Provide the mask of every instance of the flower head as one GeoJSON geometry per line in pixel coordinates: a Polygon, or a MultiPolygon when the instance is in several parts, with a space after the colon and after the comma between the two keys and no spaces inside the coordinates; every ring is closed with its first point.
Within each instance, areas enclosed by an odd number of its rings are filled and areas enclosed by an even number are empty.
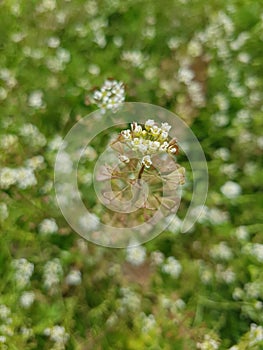
{"type": "Polygon", "coordinates": [[[101,108],[101,109],[104,114],[106,110],[112,110],[110,111],[116,112],[117,110],[124,101],[125,99],[125,95],[124,84],[115,80],[106,80],[100,90],[96,90],[93,95],[93,98],[98,107],[101,108]]]}

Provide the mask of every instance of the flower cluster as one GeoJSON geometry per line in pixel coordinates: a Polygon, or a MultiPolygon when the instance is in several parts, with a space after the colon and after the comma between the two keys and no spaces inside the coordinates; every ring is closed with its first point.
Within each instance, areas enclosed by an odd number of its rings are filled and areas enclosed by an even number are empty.
{"type": "Polygon", "coordinates": [[[51,218],[45,218],[39,225],[39,232],[42,234],[52,234],[58,231],[58,227],[56,222],[55,219],[51,218]]]}
{"type": "Polygon", "coordinates": [[[112,112],[116,112],[117,110],[124,101],[125,99],[125,95],[124,84],[115,80],[106,80],[100,90],[96,90],[93,95],[93,97],[98,107],[101,109],[102,113],[105,113],[106,110],[111,110],[112,112]]]}
{"type": "Polygon", "coordinates": [[[63,326],[56,325],[50,328],[46,328],[44,331],[44,335],[48,336],[50,340],[54,342],[55,344],[53,348],[54,349],[61,350],[65,349],[66,343],[67,343],[69,338],[69,334],[68,334],[63,326]]]}
{"type": "Polygon", "coordinates": [[[15,276],[14,276],[17,283],[18,287],[23,288],[29,283],[34,270],[34,265],[35,264],[31,263],[24,258],[22,258],[14,260],[13,265],[15,269],[15,276]]]}
{"type": "Polygon", "coordinates": [[[37,184],[37,180],[33,171],[31,168],[22,167],[14,169],[9,167],[5,167],[1,169],[0,174],[0,188],[7,189],[11,186],[16,184],[20,189],[26,189],[37,184]]]}
{"type": "Polygon", "coordinates": [[[61,279],[62,273],[63,275],[63,270],[60,262],[59,259],[55,258],[55,259],[49,261],[45,264],[44,269],[44,286],[48,289],[50,289],[57,286],[61,279]]]}
{"type": "MultiPolygon", "coordinates": [[[[150,119],[145,122],[144,127],[135,122],[132,123],[130,129],[126,129],[121,131],[120,140],[125,142],[128,147],[134,151],[139,153],[142,157],[142,163],[146,168],[150,168],[152,162],[151,155],[159,153],[167,153],[173,155],[178,154],[178,146],[176,138],[169,140],[169,133],[171,126],[167,123],[161,123],[161,127],[154,120],[150,119]]],[[[129,163],[129,159],[126,155],[121,155],[120,160],[125,163],[129,163]]]]}

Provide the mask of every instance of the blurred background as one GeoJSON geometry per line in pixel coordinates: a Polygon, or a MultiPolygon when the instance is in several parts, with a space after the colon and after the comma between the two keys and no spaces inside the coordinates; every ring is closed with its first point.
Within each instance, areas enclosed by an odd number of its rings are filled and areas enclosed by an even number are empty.
{"type": "MultiPolygon", "coordinates": [[[[263,73],[263,2],[251,0],[176,0],[157,2],[153,0],[27,0],[5,0],[0,3],[0,250],[0,349],[21,350],[40,349],[76,349],[181,350],[204,349],[263,350],[263,303],[262,181],[263,73]],[[180,234],[180,222],[191,198],[186,190],[176,220],[169,229],[147,244],[134,249],[108,249],[86,242],[68,226],[57,206],[53,185],[53,171],[56,154],[62,139],[75,122],[98,108],[92,102],[92,91],[103,84],[108,77],[125,83],[126,101],[144,102],[161,106],[180,116],[192,129],[204,149],[209,169],[209,192],[203,213],[190,233],[180,234]]],[[[80,179],[83,186],[92,186],[92,165],[100,151],[99,145],[89,148],[80,179]]]]}

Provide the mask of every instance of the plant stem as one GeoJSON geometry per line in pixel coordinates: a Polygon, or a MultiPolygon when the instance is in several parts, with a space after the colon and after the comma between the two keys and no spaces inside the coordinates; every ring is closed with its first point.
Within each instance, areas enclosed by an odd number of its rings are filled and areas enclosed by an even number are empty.
{"type": "Polygon", "coordinates": [[[145,166],[144,164],[143,164],[140,170],[138,175],[138,179],[141,179],[145,166]]]}

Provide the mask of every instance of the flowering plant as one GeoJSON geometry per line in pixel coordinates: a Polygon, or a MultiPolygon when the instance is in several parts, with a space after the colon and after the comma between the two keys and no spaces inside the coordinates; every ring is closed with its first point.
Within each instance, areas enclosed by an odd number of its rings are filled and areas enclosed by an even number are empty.
{"type": "Polygon", "coordinates": [[[115,210],[119,209],[121,213],[125,212],[131,214],[129,215],[134,225],[134,220],[141,222],[148,219],[161,207],[164,214],[170,211],[176,210],[179,202],[179,197],[176,191],[179,186],[185,184],[185,169],[178,164],[175,157],[179,151],[178,141],[174,138],[170,138],[168,133],[171,127],[167,122],[159,124],[150,118],[145,123],[141,125],[136,122],[131,123],[130,128],[122,130],[115,139],[111,142],[110,146],[118,156],[119,162],[113,166],[109,164],[102,166],[97,178],[98,181],[111,180],[111,190],[106,185],[103,191],[104,198],[115,210]]]}

